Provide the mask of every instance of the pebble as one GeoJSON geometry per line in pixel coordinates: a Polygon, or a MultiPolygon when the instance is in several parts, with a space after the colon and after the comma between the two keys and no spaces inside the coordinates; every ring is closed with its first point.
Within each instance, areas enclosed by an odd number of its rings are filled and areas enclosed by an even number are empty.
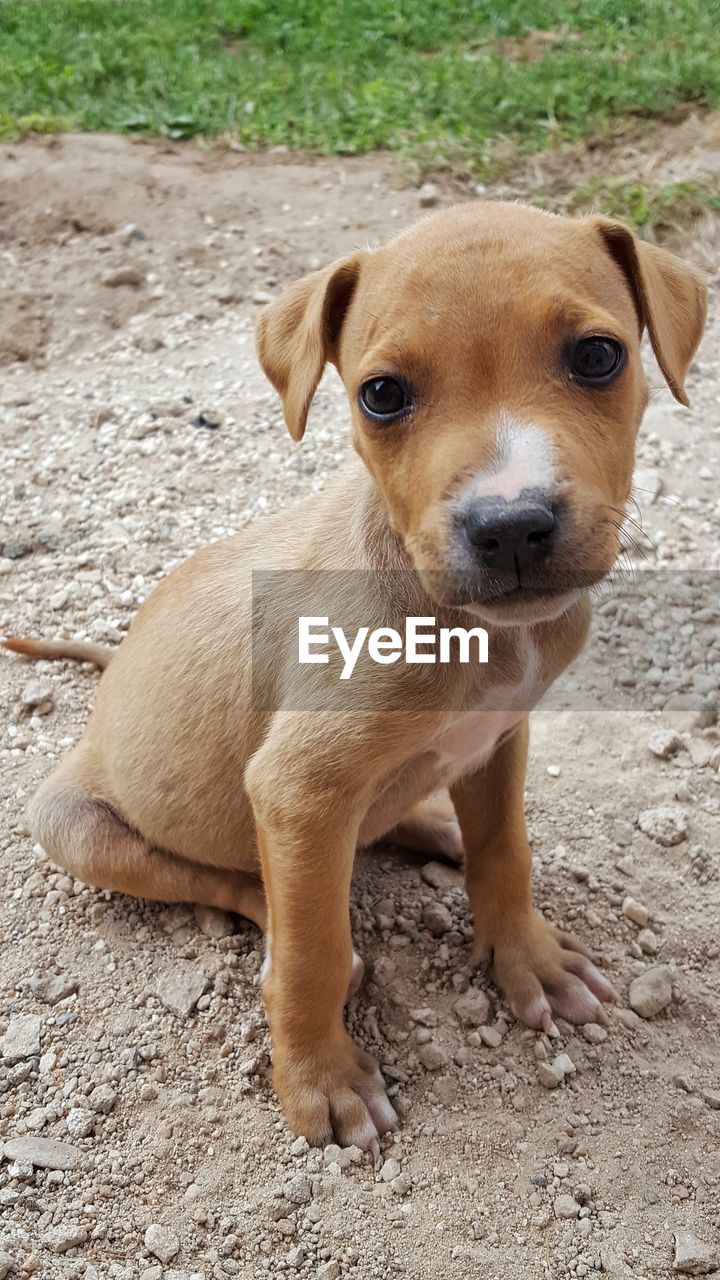
{"type": "Polygon", "coordinates": [[[0,1280],[4,1280],[16,1267],[16,1262],[12,1255],[0,1248],[0,1280]]]}
{"type": "Polygon", "coordinates": [[[401,1172],[401,1168],[400,1163],[393,1157],[385,1160],[380,1173],[382,1181],[390,1183],[399,1176],[401,1172]]]}
{"type": "Polygon", "coordinates": [[[687,838],[688,832],[688,814],[681,806],[661,806],[654,808],[650,808],[641,812],[638,819],[640,830],[664,847],[671,847],[677,845],[687,838]]]}
{"type": "Polygon", "coordinates": [[[297,1245],[288,1252],[286,1259],[287,1265],[295,1269],[301,1267],[305,1259],[305,1249],[303,1245],[297,1245]]]}
{"type": "Polygon", "coordinates": [[[422,879],[433,888],[442,892],[462,886],[463,882],[461,873],[455,869],[439,862],[431,861],[422,867],[420,873],[422,879]]]}
{"type": "Polygon", "coordinates": [[[668,966],[661,965],[649,969],[631,982],[629,990],[629,1003],[632,1010],[642,1018],[648,1019],[653,1017],[672,1001],[672,978],[668,966]]]}
{"type": "Polygon", "coordinates": [[[622,904],[622,912],[624,916],[642,927],[647,925],[650,917],[648,909],[633,897],[627,895],[622,904]]]}
{"type": "Polygon", "coordinates": [[[4,1065],[12,1066],[27,1058],[39,1055],[40,1051],[41,1020],[38,1016],[30,1014],[22,1014],[11,1017],[0,1046],[2,1052],[4,1065]]]}
{"type": "Polygon", "coordinates": [[[89,1105],[94,1111],[107,1115],[114,1109],[117,1101],[117,1093],[108,1085],[102,1084],[95,1087],[91,1092],[88,1099],[89,1105]]]}
{"type": "Polygon", "coordinates": [[[709,1090],[702,1090],[702,1096],[704,1101],[709,1108],[713,1110],[720,1110],[720,1091],[709,1090]]]}
{"type": "Polygon", "coordinates": [[[577,1069],[573,1061],[567,1053],[560,1053],[549,1063],[538,1060],[537,1067],[537,1073],[540,1083],[547,1089],[553,1089],[559,1086],[564,1080],[566,1076],[575,1074],[577,1069]]]}
{"type": "Polygon", "coordinates": [[[76,1107],[70,1110],[65,1121],[67,1130],[72,1138],[84,1138],[90,1136],[94,1130],[97,1118],[94,1112],[85,1108],[76,1107]]]}
{"type": "Polygon", "coordinates": [[[24,1136],[5,1141],[2,1147],[2,1155],[5,1159],[14,1160],[23,1164],[28,1163],[41,1168],[67,1171],[82,1167],[85,1161],[83,1153],[69,1143],[50,1138],[24,1136]]]}
{"type": "Polygon", "coordinates": [[[581,1026],[581,1032],[585,1040],[589,1043],[594,1045],[598,1045],[602,1043],[607,1039],[608,1035],[606,1028],[599,1024],[595,1023],[588,1023],[581,1026]]]}
{"type": "Polygon", "coordinates": [[[124,286],[138,287],[143,283],[145,278],[144,274],[140,269],[130,266],[125,266],[110,271],[102,276],[102,284],[107,287],[112,288],[116,288],[124,286]]]}
{"type": "Polygon", "coordinates": [[[649,735],[648,746],[651,753],[660,759],[667,760],[679,751],[684,746],[681,738],[676,732],[666,729],[659,729],[654,731],[649,735]]]}
{"type": "Polygon", "coordinates": [[[178,964],[161,975],[157,982],[156,993],[166,1007],[179,1016],[188,1017],[209,985],[205,975],[201,970],[189,964],[178,964]]]}
{"type": "Polygon", "coordinates": [[[579,1212],[581,1207],[574,1197],[568,1194],[564,1194],[556,1197],[553,1206],[554,1216],[559,1219],[569,1220],[577,1218],[579,1212]]]}
{"type": "Polygon", "coordinates": [[[555,1062],[549,1063],[540,1061],[537,1065],[537,1072],[538,1078],[543,1087],[549,1090],[556,1088],[564,1081],[564,1072],[557,1066],[555,1062]]]}
{"type": "Polygon", "coordinates": [[[468,991],[459,997],[454,1004],[454,1011],[463,1026],[473,1028],[482,1026],[487,1023],[490,1010],[489,1000],[485,992],[472,986],[468,991]]]}
{"type": "Polygon", "coordinates": [[[333,1260],[322,1264],[318,1269],[316,1275],[316,1280],[339,1280],[341,1273],[340,1264],[333,1260]]]}
{"type": "Polygon", "coordinates": [[[452,917],[448,908],[439,902],[432,902],[424,907],[422,914],[422,921],[425,927],[435,936],[439,936],[449,931],[452,927],[452,917]]]}
{"type": "Polygon", "coordinates": [[[43,1238],[43,1244],[52,1251],[56,1253],[64,1253],[69,1250],[85,1243],[88,1238],[88,1232],[85,1227],[79,1224],[67,1223],[50,1229],[43,1238]]]}
{"type": "Polygon", "coordinates": [[[426,182],[418,189],[418,201],[421,208],[427,208],[434,207],[439,202],[439,191],[437,186],[431,182],[426,182]]]}
{"type": "Polygon", "coordinates": [[[482,1041],[487,1047],[494,1048],[498,1048],[502,1042],[502,1035],[496,1028],[482,1025],[478,1027],[478,1033],[482,1041]]]}
{"type": "Polygon", "coordinates": [[[424,1067],[428,1070],[434,1072],[446,1067],[449,1065],[450,1059],[446,1051],[434,1041],[430,1042],[421,1046],[418,1052],[418,1055],[424,1067]]]}
{"type": "Polygon", "coordinates": [[[54,708],[54,689],[52,685],[34,678],[26,684],[21,691],[20,700],[22,708],[27,711],[34,711],[38,714],[45,714],[54,708]]]}
{"type": "Polygon", "coordinates": [[[674,1271],[684,1274],[695,1275],[707,1274],[718,1269],[720,1265],[720,1255],[715,1247],[697,1239],[695,1235],[690,1232],[674,1232],[675,1246],[675,1255],[673,1265],[674,1271]]]}
{"type": "Polygon", "coordinates": [[[658,950],[658,940],[656,935],[652,929],[647,928],[641,930],[637,937],[638,944],[643,952],[654,956],[658,950]]]}
{"type": "Polygon", "coordinates": [[[36,999],[49,1005],[53,1006],[76,992],[79,986],[79,981],[65,974],[59,975],[33,975],[26,982],[27,987],[36,999]]]}
{"type": "Polygon", "coordinates": [[[161,1263],[166,1264],[177,1254],[180,1248],[180,1241],[177,1235],[171,1228],[158,1224],[150,1224],[145,1231],[144,1242],[146,1250],[159,1259],[161,1263]]]}

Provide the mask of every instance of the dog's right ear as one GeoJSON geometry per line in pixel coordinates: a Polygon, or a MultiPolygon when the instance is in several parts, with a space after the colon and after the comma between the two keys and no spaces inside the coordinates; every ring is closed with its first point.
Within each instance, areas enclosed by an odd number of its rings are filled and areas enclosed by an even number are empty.
{"type": "Polygon", "coordinates": [[[357,254],[301,279],[289,287],[277,301],[264,308],[258,318],[256,334],[258,356],[263,370],[281,397],[286,424],[293,439],[298,442],[303,436],[310,406],[327,361],[336,363],[340,332],[356,286],[359,274],[361,255],[357,254]]]}

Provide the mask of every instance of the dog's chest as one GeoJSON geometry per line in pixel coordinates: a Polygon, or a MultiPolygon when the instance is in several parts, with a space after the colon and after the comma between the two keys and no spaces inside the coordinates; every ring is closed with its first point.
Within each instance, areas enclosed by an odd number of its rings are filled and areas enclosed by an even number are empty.
{"type": "Polygon", "coordinates": [[[448,720],[435,745],[438,769],[445,784],[480,766],[489,758],[500,739],[526,716],[541,696],[542,688],[540,655],[536,647],[528,641],[524,647],[522,678],[514,683],[499,683],[487,689],[478,704],[448,720]]]}

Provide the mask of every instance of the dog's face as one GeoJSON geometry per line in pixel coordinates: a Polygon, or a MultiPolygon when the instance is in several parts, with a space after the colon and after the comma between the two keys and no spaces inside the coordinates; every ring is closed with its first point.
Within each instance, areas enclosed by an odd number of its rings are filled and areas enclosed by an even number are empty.
{"type": "Polygon", "coordinates": [[[528,207],[487,202],[457,206],[427,219],[380,250],[360,253],[297,284],[263,314],[258,326],[258,348],[264,369],[282,395],[289,429],[299,439],[325,361],[333,360],[342,376],[352,409],[354,443],[382,493],[392,527],[402,539],[429,595],[439,604],[469,606],[489,622],[534,622],[560,614],[583,588],[601,579],[613,567],[632,476],[635,438],[648,397],[639,351],[642,329],[647,326],[659,364],[676,397],[686,403],[682,382],[704,326],[705,287],[698,273],[663,250],[639,242],[623,225],[596,218],[578,221],[547,215],[528,207]]]}

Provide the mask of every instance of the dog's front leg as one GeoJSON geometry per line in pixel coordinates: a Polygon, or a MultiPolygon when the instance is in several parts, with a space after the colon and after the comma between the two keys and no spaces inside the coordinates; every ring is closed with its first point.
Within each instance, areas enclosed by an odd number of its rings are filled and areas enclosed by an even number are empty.
{"type": "Polygon", "coordinates": [[[515,1015],[531,1027],[549,1029],[554,1014],[577,1024],[605,1020],[603,1003],[614,1000],[613,989],[592,962],[585,948],[571,935],[553,928],[533,909],[531,891],[531,856],[524,816],[524,786],[527,752],[528,728],[526,719],[500,744],[486,765],[454,786],[451,793],[460,824],[465,850],[466,885],[474,920],[477,957],[491,960],[494,977],[507,997],[515,1015]]]}
{"type": "Polygon", "coordinates": [[[333,769],[305,744],[268,743],[250,765],[245,780],[253,803],[261,864],[268,904],[268,951],[263,982],[263,994],[273,1041],[273,1080],[291,1129],[316,1146],[333,1142],[375,1149],[379,1135],[395,1128],[396,1118],[375,1060],[355,1043],[344,1027],[343,1008],[354,974],[349,912],[349,891],[362,806],[345,779],[345,791],[333,769]]]}

